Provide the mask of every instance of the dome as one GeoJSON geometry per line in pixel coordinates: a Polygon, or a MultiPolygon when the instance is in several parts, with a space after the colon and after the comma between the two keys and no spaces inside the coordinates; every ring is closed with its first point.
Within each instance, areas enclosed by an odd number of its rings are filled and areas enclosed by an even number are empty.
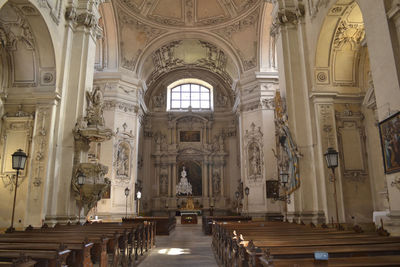
{"type": "Polygon", "coordinates": [[[174,27],[210,27],[229,22],[242,17],[257,8],[261,0],[174,0],[115,0],[122,8],[138,18],[142,21],[150,22],[165,26],[174,27]]]}

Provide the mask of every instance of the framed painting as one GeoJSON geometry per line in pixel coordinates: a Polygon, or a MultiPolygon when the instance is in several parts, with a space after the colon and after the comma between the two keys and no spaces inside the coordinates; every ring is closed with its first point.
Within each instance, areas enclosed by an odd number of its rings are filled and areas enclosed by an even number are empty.
{"type": "Polygon", "coordinates": [[[383,121],[379,123],[379,127],[381,143],[383,157],[384,163],[385,173],[392,173],[400,171],[400,112],[396,113],[383,121]]]}
{"type": "Polygon", "coordinates": [[[273,180],[267,180],[266,183],[266,192],[267,198],[279,198],[279,181],[273,180]]]}
{"type": "Polygon", "coordinates": [[[200,142],[200,131],[180,131],[180,142],[200,142]]]}

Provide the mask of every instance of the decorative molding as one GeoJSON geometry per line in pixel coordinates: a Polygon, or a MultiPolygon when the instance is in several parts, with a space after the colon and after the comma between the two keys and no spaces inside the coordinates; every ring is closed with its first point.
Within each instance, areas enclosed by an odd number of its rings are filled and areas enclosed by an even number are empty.
{"type": "Polygon", "coordinates": [[[333,42],[333,45],[335,49],[340,49],[344,44],[349,43],[351,44],[353,50],[357,50],[362,41],[364,40],[365,36],[365,31],[364,24],[362,23],[349,23],[345,20],[341,20],[338,27],[337,27],[333,42]]]}
{"type": "Polygon", "coordinates": [[[201,69],[207,70],[212,72],[219,76],[227,85],[232,85],[232,80],[230,76],[226,71],[227,57],[223,51],[213,44],[198,39],[198,44],[205,49],[204,53],[205,57],[199,59],[192,63],[187,63],[182,59],[177,57],[175,51],[178,47],[182,45],[182,41],[180,40],[168,43],[152,53],[153,64],[155,67],[146,82],[147,86],[150,87],[161,77],[165,74],[174,70],[201,69]]]}
{"type": "Polygon", "coordinates": [[[49,9],[49,12],[50,16],[54,22],[55,22],[58,26],[61,18],[62,6],[62,0],[51,1],[47,0],[36,0],[40,7],[49,9]]]}
{"type": "Polygon", "coordinates": [[[133,113],[137,113],[138,111],[138,109],[136,105],[126,103],[115,100],[104,100],[104,110],[116,110],[124,112],[133,113]]]}
{"type": "Polygon", "coordinates": [[[315,79],[317,84],[321,84],[325,85],[330,83],[329,70],[327,69],[318,69],[316,70],[315,71],[315,79]]]}
{"type": "Polygon", "coordinates": [[[300,23],[305,14],[305,9],[303,4],[299,3],[296,7],[290,8],[283,8],[278,11],[274,20],[276,24],[281,25],[287,25],[291,24],[292,25],[296,25],[300,23]]]}
{"type": "MultiPolygon", "coordinates": [[[[19,106],[19,110],[15,113],[12,114],[8,113],[3,116],[1,147],[2,152],[1,161],[1,168],[0,177],[2,178],[4,186],[9,187],[10,191],[14,191],[15,181],[15,170],[12,169],[12,161],[11,156],[16,150],[20,148],[30,157],[30,149],[32,140],[34,116],[30,113],[23,111],[21,106],[19,106]],[[25,138],[21,138],[22,134],[25,138]]],[[[29,157],[26,164],[25,170],[21,170],[19,176],[19,185],[22,184],[26,177],[26,173],[29,168],[29,157]]]]}
{"type": "Polygon", "coordinates": [[[51,111],[47,106],[46,108],[39,108],[36,115],[36,132],[34,138],[34,145],[35,143],[34,151],[35,153],[33,159],[33,167],[34,171],[33,176],[33,182],[32,182],[35,187],[40,187],[45,176],[45,171],[47,167],[44,160],[47,156],[46,150],[48,143],[47,145],[48,138],[47,134],[48,130],[48,125],[46,125],[51,111]]]}
{"type": "Polygon", "coordinates": [[[315,18],[317,15],[320,9],[325,8],[328,6],[329,0],[308,0],[308,4],[309,14],[311,18],[315,18]]]}
{"type": "MultiPolygon", "coordinates": [[[[133,17],[128,15],[121,9],[116,9],[119,15],[120,33],[121,36],[122,29],[125,27],[132,27],[141,32],[145,34],[145,45],[137,50],[135,56],[131,58],[126,58],[124,55],[123,43],[120,44],[122,53],[121,52],[122,62],[122,67],[132,71],[135,69],[137,61],[140,55],[143,51],[145,46],[147,46],[152,40],[161,35],[167,32],[166,30],[159,29],[146,24],[138,20],[133,17]]],[[[122,36],[119,37],[122,39],[122,36]]]]}
{"type": "Polygon", "coordinates": [[[336,111],[335,114],[336,119],[339,150],[342,167],[343,177],[354,182],[364,182],[368,176],[366,149],[366,139],[365,130],[363,126],[363,122],[364,116],[360,111],[354,112],[350,109],[350,105],[346,104],[344,110],[340,112],[336,111]],[[345,142],[351,142],[351,147],[349,147],[349,143],[345,142]]]}

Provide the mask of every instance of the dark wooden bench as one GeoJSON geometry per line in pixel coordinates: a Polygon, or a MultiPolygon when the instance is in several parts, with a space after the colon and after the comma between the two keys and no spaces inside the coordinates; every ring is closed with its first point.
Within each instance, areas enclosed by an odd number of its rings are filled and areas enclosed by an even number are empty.
{"type": "Polygon", "coordinates": [[[251,221],[252,218],[248,216],[203,216],[202,219],[202,227],[204,234],[209,235],[213,234],[212,233],[212,226],[213,222],[230,222],[234,221],[235,222],[242,221],[246,222],[247,221],[251,221]]]}
{"type": "Polygon", "coordinates": [[[126,218],[122,218],[123,223],[142,223],[146,221],[154,222],[155,223],[156,231],[156,235],[169,235],[171,231],[175,229],[176,225],[176,218],[174,217],[154,217],[148,216],[150,217],[144,217],[126,218]]]}
{"type": "Polygon", "coordinates": [[[306,266],[320,266],[318,262],[314,262],[314,251],[324,251],[330,254],[329,266],[340,266],[347,259],[349,263],[362,265],[370,258],[376,258],[371,266],[380,266],[378,262],[388,259],[390,264],[395,263],[400,264],[399,258],[400,254],[400,238],[378,236],[377,232],[362,234],[351,231],[340,231],[336,229],[324,229],[295,224],[271,222],[263,223],[247,222],[249,223],[215,223],[213,231],[213,244],[214,252],[221,265],[228,266],[292,266],[302,263],[306,266]]]}

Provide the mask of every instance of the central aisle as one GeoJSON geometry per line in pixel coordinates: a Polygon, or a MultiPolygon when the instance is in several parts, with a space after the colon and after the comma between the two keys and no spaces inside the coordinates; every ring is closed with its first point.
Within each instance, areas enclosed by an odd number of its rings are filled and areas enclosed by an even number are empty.
{"type": "Polygon", "coordinates": [[[177,266],[182,267],[189,266],[193,267],[197,266],[206,267],[218,267],[217,266],[211,247],[211,236],[207,236],[203,234],[201,226],[201,217],[198,219],[200,224],[194,225],[184,225],[180,224],[180,217],[177,217],[176,229],[168,236],[156,236],[156,246],[144,260],[138,265],[141,267],[161,267],[177,266]]]}

